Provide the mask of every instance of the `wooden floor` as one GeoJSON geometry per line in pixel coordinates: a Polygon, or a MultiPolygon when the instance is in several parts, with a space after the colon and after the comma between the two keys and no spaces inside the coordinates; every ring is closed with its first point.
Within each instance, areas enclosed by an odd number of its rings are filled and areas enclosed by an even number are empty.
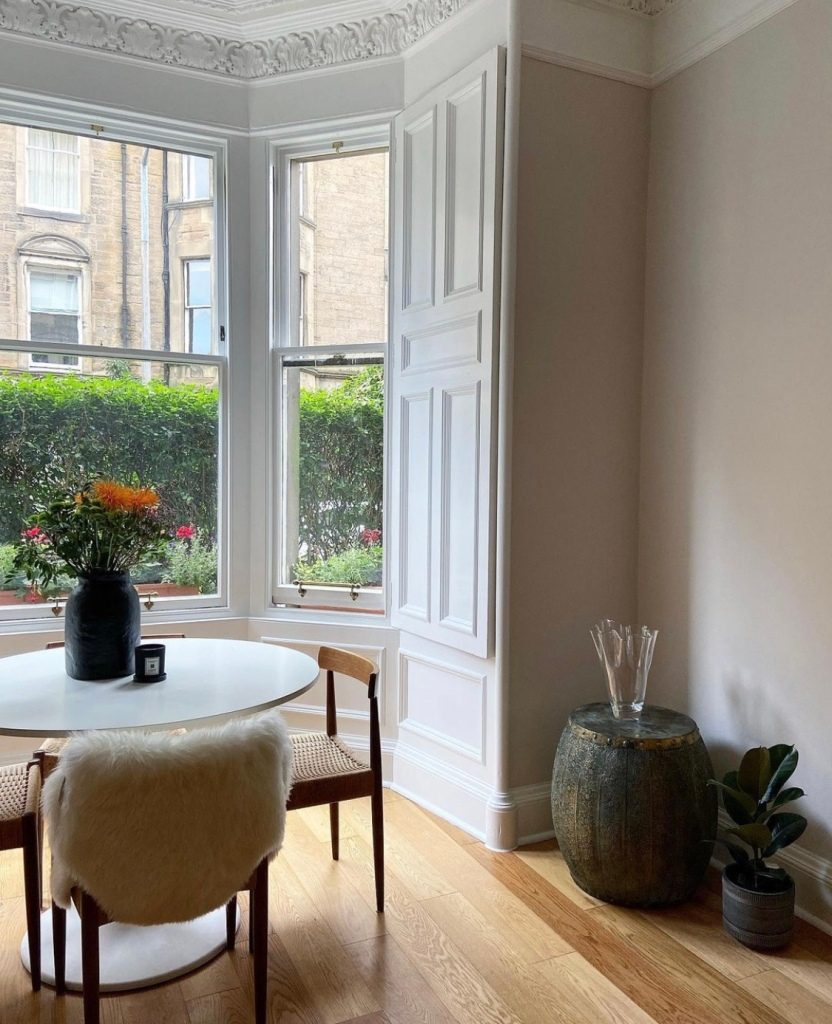
{"type": "MultiPolygon", "coordinates": [[[[645,913],[599,904],[575,888],[552,842],[508,855],[492,855],[479,844],[396,795],[387,794],[387,913],[374,913],[369,800],[342,806],[342,860],[330,861],[327,808],[290,813],[285,847],[272,870],[270,961],[271,1020],[283,1024],[543,1024],[651,1024],[832,1024],[832,939],[800,923],[795,943],[782,954],[761,956],[744,949],[722,933],[718,894],[706,889],[686,907],[645,913]]],[[[243,926],[236,951],[176,983],[104,1000],[102,1020],[108,1024],[247,1024],[252,1018],[250,969],[243,926]]],[[[49,988],[34,996],[17,954],[25,925],[19,854],[0,854],[0,1023],[5,1024],[80,1024],[83,1015],[77,995],[57,1000],[49,988]]]]}

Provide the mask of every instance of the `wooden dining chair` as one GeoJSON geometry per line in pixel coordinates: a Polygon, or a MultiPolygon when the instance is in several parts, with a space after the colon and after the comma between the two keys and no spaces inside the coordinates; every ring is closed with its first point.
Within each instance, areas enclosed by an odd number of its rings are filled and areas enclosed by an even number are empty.
{"type": "Polygon", "coordinates": [[[374,866],[377,912],[384,911],[384,854],[382,769],[376,669],[372,662],[358,655],[337,648],[321,647],[318,656],[319,667],[326,672],[326,733],[294,734],[292,738],[294,757],[294,782],[287,809],[292,810],[329,803],[332,857],[339,860],[339,805],[341,801],[370,796],[371,802],[374,866]],[[335,673],[350,677],[367,687],[370,715],[370,765],[364,764],[337,736],[337,712],[335,698],[335,673]]]}
{"type": "Polygon", "coordinates": [[[40,838],[39,820],[40,816],[41,775],[39,766],[35,760],[0,768],[0,851],[22,848],[23,857],[25,902],[32,988],[37,992],[41,986],[41,913],[40,838]]]}
{"type": "Polygon", "coordinates": [[[65,992],[66,942],[66,910],[73,902],[81,918],[84,1024],[98,1024],[100,979],[99,944],[100,927],[112,922],[144,926],[190,921],[224,905],[226,909],[226,944],[234,949],[237,892],[248,889],[253,910],[255,1023],[265,1024],[267,1017],[268,865],[283,843],[287,798],[291,783],[292,744],[280,715],[273,713],[232,722],[218,729],[196,730],[181,736],[134,732],[88,733],[76,737],[44,787],[44,808],[50,830],[52,854],[53,932],[56,994],[65,992]]]}

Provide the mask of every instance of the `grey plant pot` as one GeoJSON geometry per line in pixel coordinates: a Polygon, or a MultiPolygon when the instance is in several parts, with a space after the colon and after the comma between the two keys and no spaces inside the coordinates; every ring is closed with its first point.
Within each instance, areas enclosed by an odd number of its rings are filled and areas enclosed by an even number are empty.
{"type": "Polygon", "coordinates": [[[759,892],[742,887],[732,880],[729,873],[734,865],[729,865],[723,873],[723,921],[725,929],[731,936],[747,947],[757,950],[773,950],[787,945],[792,938],[794,919],[795,889],[793,881],[789,879],[789,888],[783,891],[771,893],[759,892]]]}

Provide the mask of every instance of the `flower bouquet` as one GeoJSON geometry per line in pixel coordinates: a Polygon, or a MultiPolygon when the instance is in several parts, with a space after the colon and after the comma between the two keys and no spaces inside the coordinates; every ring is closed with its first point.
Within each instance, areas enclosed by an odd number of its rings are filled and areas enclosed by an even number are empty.
{"type": "Polygon", "coordinates": [[[162,552],[169,535],[159,516],[159,497],[152,488],[131,486],[103,478],[86,483],[81,489],[57,487],[51,499],[35,512],[26,523],[15,556],[15,567],[23,571],[33,586],[44,592],[66,573],[79,579],[66,604],[66,661],[68,674],[79,679],[111,678],[133,673],[134,651],[140,636],[140,615],[138,595],[130,582],[130,568],[162,552]]]}

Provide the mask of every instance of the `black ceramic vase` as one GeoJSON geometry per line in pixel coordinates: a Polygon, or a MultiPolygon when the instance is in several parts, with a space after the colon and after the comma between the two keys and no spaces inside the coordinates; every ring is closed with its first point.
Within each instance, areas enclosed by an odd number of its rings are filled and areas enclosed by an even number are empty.
{"type": "Polygon", "coordinates": [[[120,677],[134,674],[135,648],[140,643],[140,606],[138,594],[131,582],[129,573],[100,572],[81,577],[67,599],[65,611],[65,651],[67,672],[73,679],[92,680],[120,677]]]}

